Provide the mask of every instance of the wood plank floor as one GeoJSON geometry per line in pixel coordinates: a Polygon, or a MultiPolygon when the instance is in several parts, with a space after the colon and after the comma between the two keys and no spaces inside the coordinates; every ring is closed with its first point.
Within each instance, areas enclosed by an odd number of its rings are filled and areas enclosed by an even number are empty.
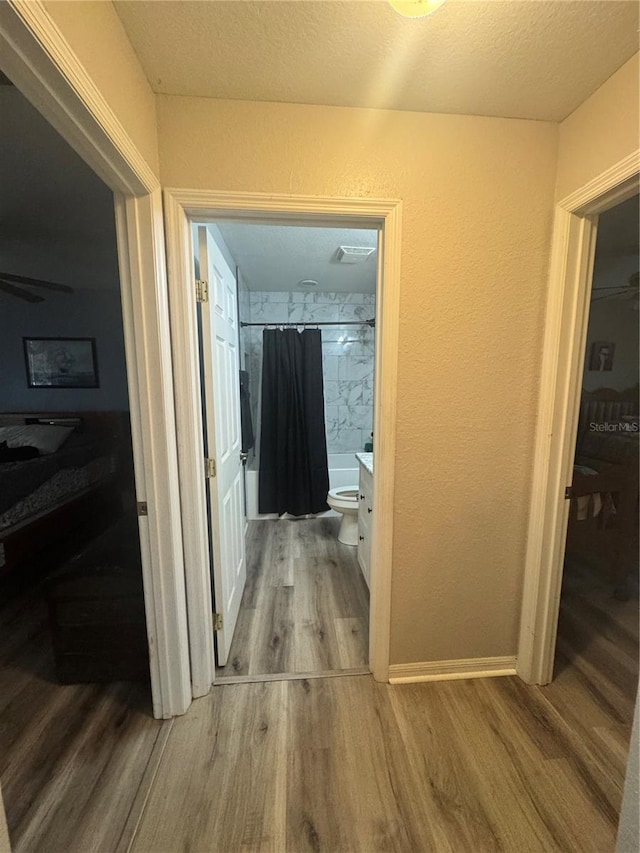
{"type": "Polygon", "coordinates": [[[568,572],[563,595],[556,680],[547,687],[528,687],[516,677],[391,686],[375,683],[370,676],[220,686],[194,704],[188,715],[176,720],[133,846],[134,853],[186,850],[196,853],[339,851],[429,851],[535,853],[613,853],[638,673],[638,591],[627,603],[613,600],[610,589],[588,573],[568,572]]]}
{"type": "Polygon", "coordinates": [[[331,516],[317,519],[250,521],[247,536],[247,581],[227,664],[217,671],[218,677],[296,673],[336,672],[366,666],[368,662],[369,593],[358,564],[356,549],[337,542],[337,532],[340,520],[331,516]]]}
{"type": "Polygon", "coordinates": [[[127,849],[143,804],[139,789],[170,725],[151,718],[150,686],[142,684],[64,685],[56,684],[43,591],[37,583],[20,589],[5,582],[0,587],[0,779],[14,853],[64,853],[87,853],[94,850],[109,853],[127,849]]]}
{"type": "Polygon", "coordinates": [[[187,715],[163,724],[150,718],[146,696],[128,685],[59,687],[50,682],[51,662],[42,639],[42,605],[28,596],[15,598],[0,611],[2,670],[0,677],[0,771],[14,847],[18,853],[127,853],[235,853],[266,850],[273,853],[398,851],[474,853],[613,853],[638,671],[638,597],[619,603],[597,577],[579,569],[567,571],[563,595],[555,682],[545,687],[529,687],[514,677],[393,686],[378,684],[369,676],[219,685],[193,704],[187,715]]]}

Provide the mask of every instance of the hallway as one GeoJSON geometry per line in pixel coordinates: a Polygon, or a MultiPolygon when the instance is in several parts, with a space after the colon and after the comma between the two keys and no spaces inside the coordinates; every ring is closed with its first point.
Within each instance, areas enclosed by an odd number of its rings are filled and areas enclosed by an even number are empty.
{"type": "Polygon", "coordinates": [[[194,704],[187,716],[176,719],[133,846],[134,853],[186,850],[226,853],[243,850],[300,853],[304,851],[479,853],[568,853],[607,853],[614,849],[638,676],[638,593],[625,603],[612,598],[610,586],[587,571],[568,573],[560,624],[556,680],[546,687],[527,686],[517,676],[393,686],[376,683],[369,675],[222,686],[194,704]]]}
{"type": "Polygon", "coordinates": [[[267,675],[278,673],[325,673],[367,668],[368,658],[369,593],[358,564],[356,549],[337,542],[339,518],[322,517],[313,519],[250,521],[247,536],[247,581],[227,665],[217,671],[217,677],[267,675]]]}
{"type": "Polygon", "coordinates": [[[515,676],[394,686],[378,684],[369,675],[221,685],[194,703],[186,715],[164,723],[153,719],[139,686],[53,685],[43,608],[31,594],[13,597],[2,609],[3,663],[0,721],[3,791],[15,853],[46,850],[50,853],[174,853],[180,849],[200,853],[336,851],[424,851],[466,853],[565,853],[570,850],[608,853],[614,849],[637,681],[638,639],[638,591],[626,602],[617,601],[598,578],[579,571],[568,574],[561,614],[556,679],[546,687],[527,686],[515,676]]]}

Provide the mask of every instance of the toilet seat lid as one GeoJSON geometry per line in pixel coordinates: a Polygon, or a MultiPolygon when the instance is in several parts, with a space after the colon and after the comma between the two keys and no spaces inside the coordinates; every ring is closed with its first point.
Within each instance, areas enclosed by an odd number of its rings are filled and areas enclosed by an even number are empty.
{"type": "Polygon", "coordinates": [[[357,502],[358,498],[359,488],[356,484],[350,486],[342,487],[338,487],[329,491],[329,497],[340,500],[353,501],[357,502]]]}

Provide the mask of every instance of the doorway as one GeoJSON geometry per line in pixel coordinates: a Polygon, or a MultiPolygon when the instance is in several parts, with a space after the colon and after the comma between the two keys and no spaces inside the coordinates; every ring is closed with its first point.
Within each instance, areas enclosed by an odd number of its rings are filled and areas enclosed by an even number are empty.
{"type": "MultiPolygon", "coordinates": [[[[568,677],[569,664],[591,688],[591,695],[605,697],[621,726],[609,734],[621,750],[627,747],[638,682],[638,514],[639,376],[638,271],[640,260],[638,194],[599,215],[588,315],[571,487],[567,497],[568,517],[555,656],[554,681],[548,689],[560,695],[568,677]]],[[[594,720],[600,712],[595,703],[587,716],[594,720]]]]}
{"type": "Polygon", "coordinates": [[[637,195],[639,180],[636,156],[625,158],[557,204],[552,245],[549,292],[541,373],[541,386],[534,463],[532,497],[525,567],[517,672],[527,683],[546,684],[552,681],[562,576],[573,473],[575,446],[580,406],[580,391],[583,372],[598,220],[598,216],[637,195]]]}
{"type": "Polygon", "coordinates": [[[119,266],[137,503],[141,504],[138,520],[144,587],[153,715],[167,718],[185,712],[192,699],[187,633],[173,388],[167,378],[171,376],[171,347],[167,301],[160,182],[88,75],[76,73],[75,56],[44,7],[3,4],[0,10],[0,42],[2,46],[2,71],[114,193],[119,266]]]}
{"type": "Polygon", "coordinates": [[[216,677],[227,682],[279,677],[307,677],[368,672],[369,566],[372,508],[367,469],[360,475],[360,459],[371,465],[373,446],[375,331],[378,235],[376,230],[216,221],[193,226],[197,278],[207,283],[200,285],[199,320],[206,455],[216,460],[207,484],[213,592],[216,612],[216,677]]]}
{"type": "MultiPolygon", "coordinates": [[[[0,603],[0,773],[11,838],[16,848],[41,849],[50,832],[64,849],[84,841],[72,836],[67,814],[78,804],[78,789],[84,792],[83,807],[90,811],[97,795],[90,782],[96,767],[81,766],[73,793],[60,784],[76,761],[79,744],[88,745],[98,728],[101,732],[92,754],[105,773],[128,776],[136,785],[143,772],[117,738],[141,733],[141,755],[149,757],[157,732],[152,706],[134,475],[127,369],[113,194],[7,78],[0,78],[2,213],[0,291],[0,603]],[[116,739],[102,722],[120,717],[116,739]],[[51,810],[52,795],[60,807],[51,810]]],[[[111,813],[110,833],[121,833],[131,809],[125,802],[111,813]]]]}
{"type": "Polygon", "coordinates": [[[395,459],[395,427],[401,202],[391,201],[288,196],[166,190],[165,208],[170,300],[173,332],[173,353],[179,457],[180,492],[183,517],[189,520],[183,528],[193,696],[207,694],[215,677],[211,586],[209,574],[209,539],[207,526],[205,479],[202,472],[205,455],[202,426],[197,314],[193,276],[194,249],[192,224],[226,221],[287,225],[293,223],[333,228],[376,229],[380,235],[376,297],[374,433],[376,437],[376,463],[372,480],[372,512],[377,515],[371,550],[369,666],[376,680],[388,681],[391,561],[393,534],[393,490],[395,459]]]}

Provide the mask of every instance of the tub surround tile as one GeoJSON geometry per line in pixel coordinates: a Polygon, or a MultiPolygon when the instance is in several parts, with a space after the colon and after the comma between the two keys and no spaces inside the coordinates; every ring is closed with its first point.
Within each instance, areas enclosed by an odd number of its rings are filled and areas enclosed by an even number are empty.
{"type": "Polygon", "coordinates": [[[359,429],[371,432],[373,427],[373,416],[372,407],[365,405],[360,405],[346,406],[338,405],[338,424],[339,428],[350,429],[359,429]]]}
{"type": "Polygon", "coordinates": [[[364,298],[370,294],[358,293],[318,292],[314,294],[316,303],[333,303],[340,306],[349,305],[360,305],[364,304],[364,298]]]}
{"type": "Polygon", "coordinates": [[[339,384],[342,390],[342,394],[343,404],[351,407],[369,405],[365,395],[367,389],[364,383],[368,380],[350,380],[341,380],[339,384]]]}
{"type": "Polygon", "coordinates": [[[359,381],[367,379],[372,375],[372,358],[365,356],[353,356],[349,354],[340,360],[339,373],[339,379],[347,381],[359,381]]]}
{"type": "Polygon", "coordinates": [[[325,420],[327,432],[333,431],[339,429],[340,424],[339,423],[340,419],[339,412],[340,407],[336,405],[325,405],[325,420]]]}
{"type": "Polygon", "coordinates": [[[323,328],[323,342],[327,344],[339,344],[345,347],[353,345],[365,345],[367,342],[362,333],[358,328],[350,327],[346,326],[327,327],[323,328]]]}
{"type": "Polygon", "coordinates": [[[325,382],[325,405],[340,405],[352,407],[357,406],[368,406],[372,412],[373,395],[372,388],[373,384],[371,380],[354,381],[348,380],[329,380],[325,382]]]}
{"type": "MultiPolygon", "coordinates": [[[[338,325],[322,328],[323,369],[328,452],[345,452],[361,450],[370,438],[373,419],[373,404],[375,329],[365,326],[338,325]]],[[[241,316],[245,322],[268,323],[334,322],[347,323],[354,320],[365,320],[375,316],[375,294],[359,293],[287,292],[283,291],[248,291],[242,295],[243,305],[241,316]]],[[[242,330],[242,349],[245,354],[245,363],[250,375],[251,408],[254,421],[254,432],[259,436],[259,427],[263,328],[249,327],[242,330]]]]}
{"type": "Polygon", "coordinates": [[[343,354],[346,356],[366,357],[372,360],[373,358],[373,345],[370,347],[357,342],[352,343],[350,342],[342,345],[344,350],[343,354]]]}
{"type": "Polygon", "coordinates": [[[261,302],[251,306],[252,314],[252,322],[268,323],[273,324],[289,322],[288,312],[288,304],[273,302],[261,302]]]}
{"type": "Polygon", "coordinates": [[[330,406],[338,406],[342,401],[340,383],[336,380],[325,380],[324,385],[325,407],[330,406]]]}
{"type": "Polygon", "coordinates": [[[316,300],[317,294],[311,291],[301,291],[297,292],[293,292],[289,294],[290,302],[294,303],[298,303],[313,304],[316,300]]]}
{"type": "Polygon", "coordinates": [[[284,291],[272,291],[268,292],[262,292],[262,299],[263,303],[276,303],[280,304],[283,303],[287,304],[291,301],[290,298],[291,294],[284,291]]]}
{"type": "Polygon", "coordinates": [[[373,378],[365,380],[360,383],[362,404],[373,407],[374,393],[374,382],[373,378]]]}
{"type": "Polygon", "coordinates": [[[341,359],[347,354],[347,348],[344,344],[339,343],[336,341],[325,341],[323,335],[323,354],[326,355],[335,356],[341,359]]]}
{"type": "Polygon", "coordinates": [[[323,357],[323,374],[325,382],[329,381],[338,380],[339,366],[339,356],[335,355],[329,355],[323,357]]]}
{"type": "Polygon", "coordinates": [[[353,451],[354,447],[364,446],[362,442],[363,432],[362,430],[337,429],[339,430],[327,430],[327,438],[328,452],[346,452],[353,451]]]}

